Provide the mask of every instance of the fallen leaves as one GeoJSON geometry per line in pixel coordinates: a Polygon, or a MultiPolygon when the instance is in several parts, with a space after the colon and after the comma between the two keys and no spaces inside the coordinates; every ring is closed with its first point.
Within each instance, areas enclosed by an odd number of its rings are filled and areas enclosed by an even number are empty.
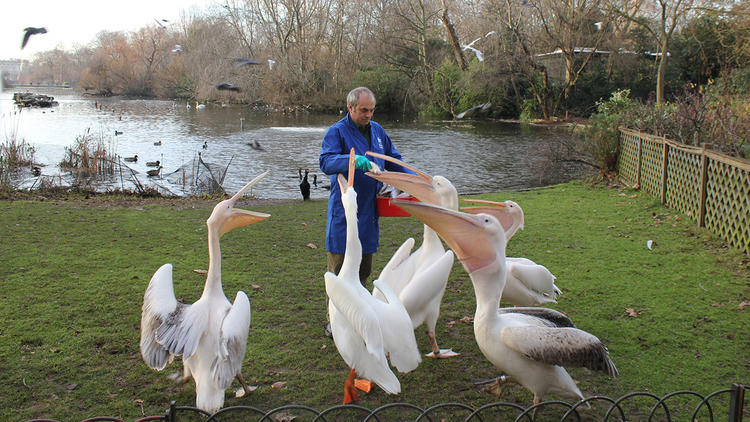
{"type": "Polygon", "coordinates": [[[278,390],[286,386],[287,382],[279,381],[275,382],[271,385],[272,390],[273,389],[274,389],[278,390]]]}
{"type": "Polygon", "coordinates": [[[201,274],[205,274],[203,275],[207,274],[207,270],[199,269],[194,269],[193,271],[196,273],[201,274]]]}
{"type": "Polygon", "coordinates": [[[308,243],[306,246],[311,249],[317,249],[317,246],[316,245],[312,243],[308,243]]]}
{"type": "Polygon", "coordinates": [[[750,306],[750,301],[744,301],[739,304],[739,309],[743,311],[745,306],[750,306]]]}
{"type": "Polygon", "coordinates": [[[625,311],[628,316],[633,317],[637,317],[640,315],[632,308],[626,308],[625,311]]]}

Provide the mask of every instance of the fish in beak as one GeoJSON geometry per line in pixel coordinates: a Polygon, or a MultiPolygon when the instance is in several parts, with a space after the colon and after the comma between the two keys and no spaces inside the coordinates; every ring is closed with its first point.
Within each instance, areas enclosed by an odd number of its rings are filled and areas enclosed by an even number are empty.
{"type": "Polygon", "coordinates": [[[433,205],[402,200],[394,199],[393,202],[437,232],[454,252],[469,273],[479,270],[495,263],[501,254],[504,260],[505,250],[505,237],[503,228],[493,216],[488,214],[469,214],[433,205]]]}
{"type": "Polygon", "coordinates": [[[258,222],[270,217],[270,214],[263,213],[240,209],[234,207],[237,201],[248,191],[270,172],[266,171],[248,183],[229,199],[221,202],[216,206],[209,220],[213,219],[219,209],[222,213],[223,220],[220,224],[219,229],[219,236],[220,236],[236,228],[247,226],[258,222]]]}
{"type": "Polygon", "coordinates": [[[394,163],[413,171],[418,174],[412,174],[400,172],[384,171],[379,173],[367,172],[367,175],[383,183],[391,185],[404,192],[406,192],[423,202],[431,204],[440,204],[440,198],[433,185],[433,178],[427,174],[399,160],[389,156],[369,151],[365,154],[394,163]]]}

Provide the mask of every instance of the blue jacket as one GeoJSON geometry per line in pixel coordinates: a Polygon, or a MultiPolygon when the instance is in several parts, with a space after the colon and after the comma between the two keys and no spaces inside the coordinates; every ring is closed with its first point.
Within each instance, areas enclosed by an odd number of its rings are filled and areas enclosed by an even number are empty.
{"type": "MultiPolygon", "coordinates": [[[[401,156],[382,127],[374,121],[370,121],[372,147],[348,115],[328,129],[323,139],[319,162],[321,171],[330,176],[331,189],[329,198],[326,234],[326,250],[333,253],[344,254],[346,245],[346,223],[344,211],[341,201],[341,194],[336,175],[342,172],[346,177],[348,171],[349,151],[353,147],[357,155],[365,155],[366,150],[391,156],[400,160],[401,156]]],[[[376,196],[382,183],[368,176],[362,170],[355,170],[354,188],[357,193],[359,235],[363,253],[375,253],[379,245],[379,220],[377,211],[376,196]]],[[[378,158],[366,156],[382,169],[413,173],[402,167],[378,158]]]]}

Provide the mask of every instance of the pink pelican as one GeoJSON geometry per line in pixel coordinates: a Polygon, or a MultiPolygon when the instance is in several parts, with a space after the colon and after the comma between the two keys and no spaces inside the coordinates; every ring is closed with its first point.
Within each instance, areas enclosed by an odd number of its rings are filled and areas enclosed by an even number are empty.
{"type": "Polygon", "coordinates": [[[613,377],[617,376],[617,370],[606,348],[596,336],[574,327],[573,323],[562,313],[546,308],[513,308],[497,309],[507,278],[505,253],[506,241],[504,229],[495,217],[487,213],[469,214],[427,204],[395,200],[399,206],[435,230],[456,254],[472,280],[477,304],[474,319],[474,332],[477,343],[484,356],[494,365],[509,376],[501,380],[518,382],[534,394],[534,405],[549,395],[558,395],[567,399],[580,400],[584,396],[563,366],[585,367],[594,370],[600,370],[613,377]]]}
{"type": "Polygon", "coordinates": [[[209,260],[209,267],[202,296],[192,306],[178,302],[174,295],[171,264],[163,264],[152,277],[145,293],[142,309],[140,351],[146,364],[156,370],[161,370],[177,356],[182,356],[184,369],[181,382],[187,382],[192,376],[196,386],[196,407],[210,413],[215,412],[223,406],[225,391],[236,377],[241,384],[245,394],[250,392],[241,375],[241,367],[245,353],[251,317],[250,303],[246,294],[242,291],[237,292],[234,303],[229,302],[222,289],[220,239],[223,234],[233,229],[253,224],[267,218],[271,215],[234,208],[235,203],[252,187],[267,175],[266,171],[247,184],[232,197],[217,204],[207,221],[209,260]]]}
{"type": "Polygon", "coordinates": [[[408,314],[398,297],[386,283],[379,280],[374,281],[375,288],[381,292],[385,300],[377,299],[361,285],[359,278],[359,266],[363,255],[357,227],[357,192],[353,189],[354,165],[354,149],[350,154],[348,183],[342,174],[338,175],[338,183],[342,193],[341,198],[347,221],[347,242],[344,260],[338,275],[329,272],[325,273],[325,286],[329,299],[329,314],[334,342],[341,356],[351,369],[344,388],[344,405],[358,398],[354,382],[357,375],[375,383],[389,394],[397,394],[401,392],[400,382],[388,365],[386,354],[390,357],[391,363],[401,372],[408,372],[416,368],[421,360],[408,314]]]}
{"type": "MultiPolygon", "coordinates": [[[[506,257],[508,277],[505,289],[502,294],[502,300],[517,306],[537,306],[549,303],[557,303],[557,296],[562,293],[555,283],[556,278],[546,267],[526,258],[514,257],[506,257]]],[[[523,211],[519,205],[510,200],[499,202],[471,199],[464,199],[463,202],[477,203],[483,205],[463,208],[461,209],[474,214],[485,213],[493,215],[505,227],[506,244],[519,228],[524,229],[524,216],[523,211]]]]}

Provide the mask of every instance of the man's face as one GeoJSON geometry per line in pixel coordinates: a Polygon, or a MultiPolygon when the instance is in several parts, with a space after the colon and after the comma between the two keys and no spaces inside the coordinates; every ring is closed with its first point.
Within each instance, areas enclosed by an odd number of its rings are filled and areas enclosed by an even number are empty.
{"type": "Polygon", "coordinates": [[[375,102],[373,98],[366,93],[361,93],[356,107],[348,106],[350,116],[355,123],[361,126],[366,126],[370,121],[373,115],[375,108],[375,102]]]}

